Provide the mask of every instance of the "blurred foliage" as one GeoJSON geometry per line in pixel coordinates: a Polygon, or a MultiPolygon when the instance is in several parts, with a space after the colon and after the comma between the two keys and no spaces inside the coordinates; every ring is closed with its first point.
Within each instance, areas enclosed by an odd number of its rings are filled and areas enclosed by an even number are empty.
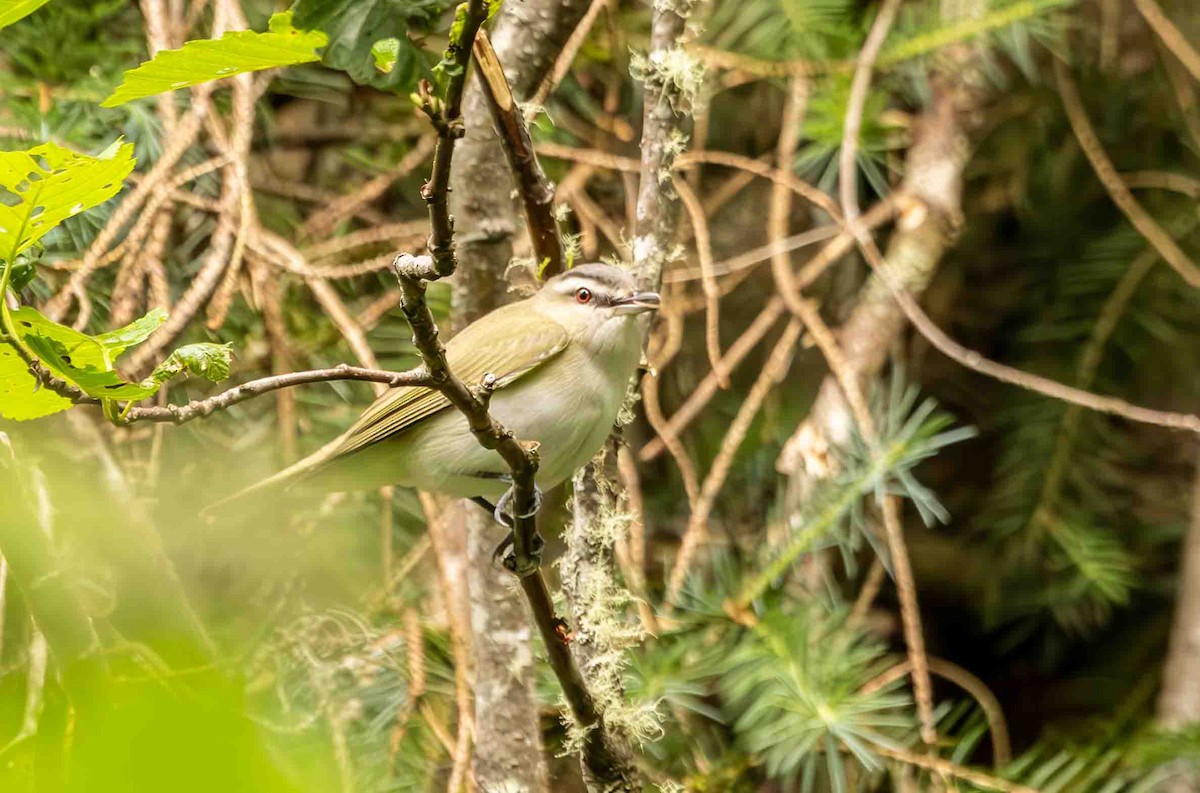
{"type": "MultiPolygon", "coordinates": [[[[920,749],[890,582],[861,622],[848,617],[867,568],[888,556],[876,527],[879,498],[902,495],[930,652],[975,673],[1007,714],[1015,759],[987,772],[1046,792],[1156,791],[1171,768],[1200,766],[1200,734],[1156,729],[1154,712],[1196,456],[1177,434],[1075,409],[965,372],[906,334],[873,392],[882,455],[857,438],[833,453],[839,472],[790,513],[776,462],[826,374],[817,354],[804,349],[751,425],[709,523],[712,552],[689,579],[679,611],[623,659],[624,694],[654,728],[639,732],[641,762],[651,778],[699,791],[983,790],[895,759],[920,749]],[[801,583],[818,554],[837,557],[817,589],[801,583]]],[[[444,790],[455,725],[454,662],[443,600],[415,493],[360,493],[265,501],[244,517],[206,525],[199,509],[335,437],[371,397],[367,385],[341,381],[251,401],[184,427],[107,428],[94,413],[77,409],[36,422],[0,422],[0,625],[0,789],[11,790],[444,790]]],[[[1138,403],[1195,413],[1200,395],[1200,298],[1154,255],[1109,199],[1075,142],[1051,78],[1051,59],[1069,59],[1093,124],[1120,174],[1173,175],[1172,189],[1136,187],[1137,198],[1190,256],[1200,256],[1197,88],[1131,8],[1053,0],[906,1],[879,57],[855,161],[864,204],[897,189],[918,114],[936,97],[932,75],[956,47],[979,54],[971,81],[985,99],[974,111],[960,231],[926,296],[927,309],[954,337],[1004,363],[1138,403]]],[[[324,266],[363,262],[392,251],[391,239],[315,253],[385,223],[423,218],[422,167],[400,177],[326,236],[306,237],[305,220],[400,164],[424,132],[406,94],[433,70],[452,35],[454,8],[442,0],[298,0],[292,24],[329,37],[320,62],[277,72],[257,106],[249,175],[258,219],[324,266]]],[[[6,28],[0,71],[0,138],[8,150],[103,152],[123,137],[146,174],[168,142],[154,101],[98,106],[148,54],[137,3],[56,0],[6,28]]],[[[812,73],[795,174],[835,193],[852,64],[880,4],[847,0],[712,0],[701,5],[693,35],[708,47],[776,64],[802,59],[812,73]]],[[[214,392],[204,376],[251,377],[354,360],[354,351],[298,276],[271,270],[270,281],[240,284],[220,326],[193,322],[160,371],[182,375],[159,396],[177,404],[214,392]],[[279,326],[268,325],[265,288],[278,289],[279,326]]],[[[619,1],[603,14],[537,124],[537,139],[636,157],[641,101],[628,61],[647,44],[647,4],[619,1]]],[[[45,216],[63,222],[6,260],[14,292],[34,306],[54,294],[114,211],[107,192],[75,211],[81,193],[45,216]]],[[[714,68],[703,88],[709,149],[773,155],[786,88],[778,76],[724,84],[714,68]]],[[[640,466],[646,506],[647,601],[657,604],[689,512],[678,472],[664,455],[640,466]]],[[[395,287],[385,269],[328,281],[385,369],[405,369],[416,361],[404,320],[376,304],[395,287]]],[[[38,335],[106,353],[102,375],[116,378],[115,356],[162,321],[146,304],[128,333],[111,334],[118,268],[101,266],[85,286],[91,315],[38,335]]],[[[996,739],[982,703],[947,681],[935,681],[939,757],[981,769],[995,764],[996,739]]],[[[703,476],[766,357],[756,349],[680,438],[703,476]]],[[[174,301],[198,274],[216,224],[211,210],[176,203],[163,262],[174,301]]],[[[719,260],[764,243],[765,188],[754,184],[709,217],[719,260]]],[[[709,371],[701,315],[685,317],[680,354],[659,374],[662,408],[672,414],[709,371]]],[[[774,290],[768,273],[754,271],[722,298],[720,337],[728,344],[753,320],[774,290]]],[[[0,414],[20,399],[59,400],[38,391],[11,343],[0,342],[0,414]]],[[[851,255],[812,289],[840,321],[867,270],[851,255]]],[[[619,227],[627,213],[622,175],[595,170],[583,191],[619,227]]],[[[1200,20],[1185,0],[1161,4],[1191,42],[1200,39],[1200,20]]],[[[209,39],[213,9],[186,2],[186,39],[209,39]]],[[[59,375],[87,388],[76,351],[44,350],[59,375]]],[[[576,213],[571,228],[600,255],[621,252],[576,213]]],[[[200,203],[217,201],[222,180],[210,173],[185,186],[200,203]]],[[[243,2],[250,29],[265,30],[278,3],[243,2]]],[[[714,168],[695,175],[705,197],[721,189],[728,174],[714,168]]],[[[434,285],[429,296],[439,320],[448,316],[450,287],[434,285]]],[[[557,764],[554,791],[579,789],[574,769],[557,764]]],[[[220,123],[229,114],[228,92],[218,83],[211,104],[220,123]]],[[[641,419],[625,430],[635,449],[653,436],[641,419]]],[[[547,745],[568,746],[563,728],[546,719],[547,745]]],[[[200,143],[185,152],[180,169],[212,156],[200,143]]],[[[549,676],[541,682],[549,714],[559,696],[549,676]]],[[[637,621],[636,601],[614,615],[623,626],[637,621]]],[[[0,214],[18,211],[17,193],[0,195],[0,214]]],[[[546,171],[563,180],[569,166],[547,157],[546,171]]],[[[794,222],[823,222],[797,207],[794,222]]]]}

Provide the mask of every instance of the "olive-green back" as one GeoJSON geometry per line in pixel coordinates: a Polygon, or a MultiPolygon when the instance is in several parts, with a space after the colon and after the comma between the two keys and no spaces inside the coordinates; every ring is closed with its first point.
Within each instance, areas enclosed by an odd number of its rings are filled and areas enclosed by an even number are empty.
{"type": "MultiPolygon", "coordinates": [[[[446,355],[451,371],[469,387],[477,386],[489,372],[497,378],[496,389],[503,388],[560,354],[568,344],[568,334],[562,326],[541,314],[537,323],[529,322],[528,312],[535,311],[526,300],[496,310],[470,325],[450,340],[446,346],[446,355]],[[523,333],[501,332],[511,322],[520,322],[523,333]]],[[[362,415],[342,438],[331,459],[351,454],[404,431],[451,405],[438,390],[421,387],[404,387],[391,390],[379,397],[362,415]]]]}

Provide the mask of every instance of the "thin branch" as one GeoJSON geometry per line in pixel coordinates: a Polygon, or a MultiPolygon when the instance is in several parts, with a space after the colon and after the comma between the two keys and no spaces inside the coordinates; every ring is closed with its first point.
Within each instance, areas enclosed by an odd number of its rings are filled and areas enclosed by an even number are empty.
{"type": "MultiPolygon", "coordinates": [[[[955,684],[972,696],[980,707],[988,724],[993,746],[993,763],[998,769],[1012,761],[1012,750],[1007,723],[1000,701],[982,680],[966,669],[949,661],[931,656],[928,661],[930,671],[938,676],[955,684]]],[[[867,696],[912,673],[912,665],[910,661],[904,661],[887,670],[861,687],[858,692],[867,696]]]]}
{"type": "Polygon", "coordinates": [[[799,321],[794,320],[789,323],[737,413],[722,441],[718,452],[706,477],[689,519],[668,583],[665,599],[668,608],[674,606],[685,582],[693,554],[707,536],[707,524],[716,500],[732,466],[733,460],[760,409],[771,391],[783,378],[791,364],[794,350],[799,340],[803,327],[799,321]]]}
{"type": "Polygon", "coordinates": [[[882,274],[882,280],[915,329],[937,349],[962,366],[1000,381],[1099,412],[1121,417],[1135,422],[1200,433],[1200,415],[1163,411],[1135,405],[1118,398],[1105,396],[1070,386],[1054,380],[993,361],[955,341],[936,325],[912,297],[898,285],[879,252],[872,244],[864,247],[867,260],[876,272],[882,274]]]}
{"type": "Polygon", "coordinates": [[[965,781],[982,788],[999,791],[1003,793],[1040,793],[1037,789],[998,778],[977,770],[929,755],[918,754],[910,751],[876,745],[873,749],[882,755],[913,766],[965,781]]]}
{"type": "Polygon", "coordinates": [[[590,6],[562,48],[549,75],[541,83],[531,100],[531,104],[539,107],[544,105],[550,94],[564,79],[578,53],[599,16],[608,4],[610,0],[591,0],[590,6]]]}
{"type": "MultiPolygon", "coordinates": [[[[427,372],[420,368],[404,372],[391,372],[342,364],[331,368],[288,373],[253,380],[203,400],[194,400],[185,405],[135,407],[129,410],[121,423],[132,423],[143,421],[181,424],[233,406],[258,396],[285,388],[314,383],[346,380],[379,383],[392,388],[408,386],[429,386],[431,381],[427,372]]],[[[85,395],[77,403],[92,404],[96,402],[85,395]]]]}
{"type": "Polygon", "coordinates": [[[872,70],[899,8],[900,0],[884,0],[858,55],[848,97],[839,159],[839,193],[842,210],[846,218],[852,221],[859,216],[857,192],[857,150],[864,110],[870,87],[872,70]]]}
{"type": "Polygon", "coordinates": [[[1192,287],[1200,287],[1200,270],[1174,240],[1137,201],[1123,181],[1104,149],[1088,117],[1076,84],[1064,64],[1055,58],[1054,71],[1068,119],[1079,143],[1097,176],[1112,200],[1131,223],[1155,248],[1167,263],[1192,287]]]}
{"type": "Polygon", "coordinates": [[[498,58],[485,31],[480,29],[474,44],[476,63],[501,144],[514,177],[523,204],[532,247],[541,272],[546,278],[561,272],[567,267],[555,216],[555,192],[553,183],[547,178],[537,158],[527,124],[513,94],[498,58]]]}
{"type": "Polygon", "coordinates": [[[411,149],[402,157],[395,167],[375,177],[351,193],[341,196],[314,212],[305,222],[301,230],[301,236],[311,238],[329,234],[337,224],[352,216],[384,194],[393,184],[407,176],[427,160],[434,147],[436,139],[430,134],[418,139],[411,149]]]}
{"type": "Polygon", "coordinates": [[[710,363],[720,389],[725,389],[730,387],[728,374],[722,366],[719,331],[720,292],[717,285],[714,270],[712,248],[707,221],[700,201],[694,190],[686,180],[677,180],[674,186],[691,222],[695,239],[706,305],[705,320],[705,340],[710,363]]]}
{"type": "Polygon", "coordinates": [[[1172,52],[1196,80],[1200,81],[1200,53],[1189,42],[1187,37],[1163,12],[1160,6],[1153,0],[1134,0],[1134,5],[1147,23],[1160,38],[1165,46],[1172,52]]]}

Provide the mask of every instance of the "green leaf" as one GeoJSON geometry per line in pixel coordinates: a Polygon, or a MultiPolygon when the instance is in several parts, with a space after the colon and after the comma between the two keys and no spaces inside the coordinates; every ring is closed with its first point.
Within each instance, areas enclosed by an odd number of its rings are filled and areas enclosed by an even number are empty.
{"type": "Polygon", "coordinates": [[[127,350],[143,342],[159,327],[165,322],[168,316],[166,311],[161,308],[156,308],[144,316],[124,327],[97,335],[94,339],[102,345],[107,351],[112,361],[127,350]]]}
{"type": "Polygon", "coordinates": [[[122,83],[113,94],[100,104],[104,107],[114,107],[132,100],[239,74],[321,60],[316,50],[328,44],[328,37],[320,31],[300,31],[291,25],[291,11],[273,15],[269,23],[269,32],[235,31],[227,33],[219,39],[189,41],[181,49],[160,51],[153,59],[126,73],[122,83]]]}
{"type": "Polygon", "coordinates": [[[412,90],[421,74],[427,70],[433,58],[427,53],[423,52],[410,36],[429,32],[449,5],[445,0],[299,0],[295,7],[296,24],[303,28],[323,30],[329,37],[329,44],[324,52],[323,61],[327,66],[345,71],[356,82],[391,91],[404,92],[412,90]],[[377,45],[395,38],[395,50],[390,70],[381,68],[376,50],[377,45]]]}
{"type": "Polygon", "coordinates": [[[197,343],[178,348],[168,358],[158,365],[146,381],[160,384],[185,372],[216,382],[226,379],[230,374],[232,355],[231,344],[197,343]]]}
{"type": "Polygon", "coordinates": [[[97,158],[78,154],[52,143],[46,143],[21,152],[0,152],[0,260],[10,263],[64,220],[102,203],[115,195],[134,166],[133,145],[117,142],[115,148],[97,158]]]}
{"type": "MultiPolygon", "coordinates": [[[[24,343],[41,362],[57,377],[79,387],[90,396],[98,398],[128,400],[141,400],[157,392],[158,384],[143,385],[126,382],[112,368],[116,355],[115,350],[124,351],[123,341],[112,341],[108,347],[99,337],[92,337],[50,320],[31,308],[23,307],[11,312],[14,327],[24,343]]],[[[26,374],[32,386],[37,384],[31,374],[26,374]]]]}
{"type": "Polygon", "coordinates": [[[0,0],[0,29],[6,27],[30,14],[46,4],[49,0],[0,0]]]}
{"type": "Polygon", "coordinates": [[[370,49],[377,70],[385,74],[390,73],[395,67],[399,54],[400,43],[398,38],[392,37],[375,42],[370,49]]]}
{"type": "Polygon", "coordinates": [[[39,418],[65,410],[72,406],[72,402],[43,387],[33,376],[13,345],[0,339],[0,417],[13,420],[29,420],[39,418]]]}

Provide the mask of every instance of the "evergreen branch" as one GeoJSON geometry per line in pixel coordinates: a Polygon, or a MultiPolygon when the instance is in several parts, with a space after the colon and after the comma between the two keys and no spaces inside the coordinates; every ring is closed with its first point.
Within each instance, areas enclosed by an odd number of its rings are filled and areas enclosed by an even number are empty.
{"type": "MultiPolygon", "coordinates": [[[[1107,342],[1137,289],[1160,257],[1152,247],[1139,255],[1127,269],[1107,299],[1099,314],[1088,339],[1078,359],[1076,370],[1076,384],[1082,388],[1090,387],[1095,378],[1107,342]]],[[[1055,439],[1038,498],[1031,510],[1022,533],[1027,532],[1037,523],[1052,516],[1059,498],[1060,491],[1077,435],[1082,415],[1082,407],[1070,404],[1063,412],[1054,432],[1055,439]]]]}

